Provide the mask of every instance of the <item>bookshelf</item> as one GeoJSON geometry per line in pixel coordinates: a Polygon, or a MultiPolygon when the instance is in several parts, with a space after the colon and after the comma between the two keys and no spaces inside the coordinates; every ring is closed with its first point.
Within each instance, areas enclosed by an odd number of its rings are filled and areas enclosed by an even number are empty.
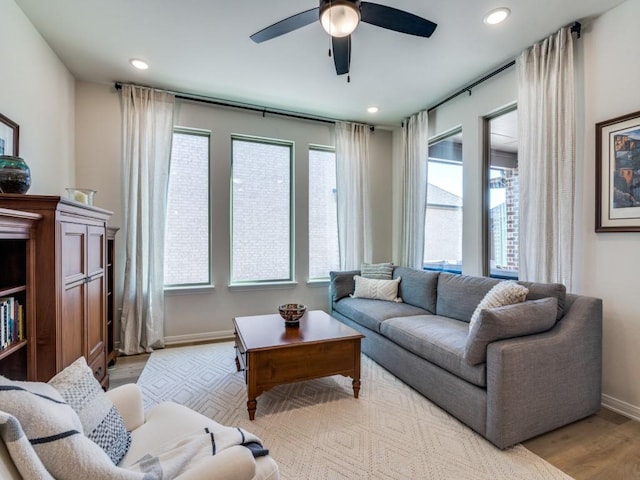
{"type": "Polygon", "coordinates": [[[0,374],[15,380],[34,380],[36,375],[34,304],[35,252],[35,228],[41,217],[39,214],[29,213],[0,208],[0,310],[4,324],[0,329],[0,374]],[[16,305],[20,305],[22,312],[22,335],[18,337],[18,329],[13,329],[8,321],[10,314],[14,317],[14,322],[18,322],[16,305]]]}

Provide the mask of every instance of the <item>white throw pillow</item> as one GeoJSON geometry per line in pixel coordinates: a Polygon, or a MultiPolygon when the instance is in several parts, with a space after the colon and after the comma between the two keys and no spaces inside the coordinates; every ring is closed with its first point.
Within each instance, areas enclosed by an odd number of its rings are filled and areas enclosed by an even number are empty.
{"type": "Polygon", "coordinates": [[[502,281],[489,290],[485,296],[480,302],[474,311],[470,320],[469,331],[471,331],[478,319],[482,310],[492,308],[524,302],[529,291],[527,288],[514,281],[502,281]]]}
{"type": "Polygon", "coordinates": [[[391,280],[382,280],[365,278],[356,274],[354,277],[355,283],[355,289],[351,297],[356,298],[363,298],[390,301],[401,303],[402,299],[397,295],[398,291],[398,287],[401,280],[401,277],[391,280]]]}

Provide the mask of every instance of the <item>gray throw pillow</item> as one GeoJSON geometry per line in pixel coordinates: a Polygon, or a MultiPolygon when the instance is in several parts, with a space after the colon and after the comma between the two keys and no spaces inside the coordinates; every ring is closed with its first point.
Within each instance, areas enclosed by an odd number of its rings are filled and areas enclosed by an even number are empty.
{"type": "Polygon", "coordinates": [[[330,277],[332,289],[332,301],[336,302],[341,299],[348,296],[354,292],[355,288],[355,284],[354,275],[360,275],[360,270],[336,272],[334,271],[330,272],[330,277]]]}
{"type": "Polygon", "coordinates": [[[93,375],[92,371],[88,366],[84,357],[80,358],[53,377],[48,383],[59,392],[62,397],[77,414],[81,421],[85,435],[103,449],[116,466],[127,452],[131,443],[131,435],[126,429],[122,417],[93,375]]]}
{"type": "Polygon", "coordinates": [[[465,347],[464,358],[471,365],[476,365],[486,361],[487,345],[494,341],[538,333],[548,330],[556,323],[557,303],[557,298],[546,298],[538,300],[527,301],[515,304],[481,310],[477,321],[470,325],[469,333],[465,347]]]}
{"type": "Polygon", "coordinates": [[[374,279],[391,280],[394,268],[394,264],[388,262],[386,263],[379,263],[375,264],[363,263],[361,266],[361,276],[365,278],[374,279]]]}

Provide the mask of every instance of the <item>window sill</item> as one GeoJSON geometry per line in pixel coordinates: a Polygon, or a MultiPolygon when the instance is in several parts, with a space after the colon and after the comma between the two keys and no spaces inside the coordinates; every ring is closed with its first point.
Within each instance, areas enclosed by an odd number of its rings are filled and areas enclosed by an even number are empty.
{"type": "Polygon", "coordinates": [[[200,285],[196,286],[190,286],[168,287],[164,287],[164,292],[165,296],[187,295],[196,294],[204,294],[213,292],[215,289],[214,285],[200,285]]]}
{"type": "Polygon", "coordinates": [[[330,284],[330,280],[331,279],[328,278],[324,279],[308,279],[306,283],[308,287],[328,287],[330,284]]]}
{"type": "Polygon", "coordinates": [[[229,284],[228,289],[232,291],[255,290],[265,290],[284,289],[288,289],[296,287],[299,283],[295,281],[284,281],[282,282],[269,282],[241,283],[229,284]]]}

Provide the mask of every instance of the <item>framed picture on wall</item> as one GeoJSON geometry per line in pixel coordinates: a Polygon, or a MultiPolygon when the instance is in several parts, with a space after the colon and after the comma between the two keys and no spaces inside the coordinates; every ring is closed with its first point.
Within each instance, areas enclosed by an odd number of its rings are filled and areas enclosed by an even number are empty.
{"type": "Polygon", "coordinates": [[[0,155],[19,156],[19,126],[8,118],[1,114],[0,115],[0,155]]]}
{"type": "Polygon", "coordinates": [[[640,111],[595,124],[596,126],[596,232],[640,232],[640,111]]]}

